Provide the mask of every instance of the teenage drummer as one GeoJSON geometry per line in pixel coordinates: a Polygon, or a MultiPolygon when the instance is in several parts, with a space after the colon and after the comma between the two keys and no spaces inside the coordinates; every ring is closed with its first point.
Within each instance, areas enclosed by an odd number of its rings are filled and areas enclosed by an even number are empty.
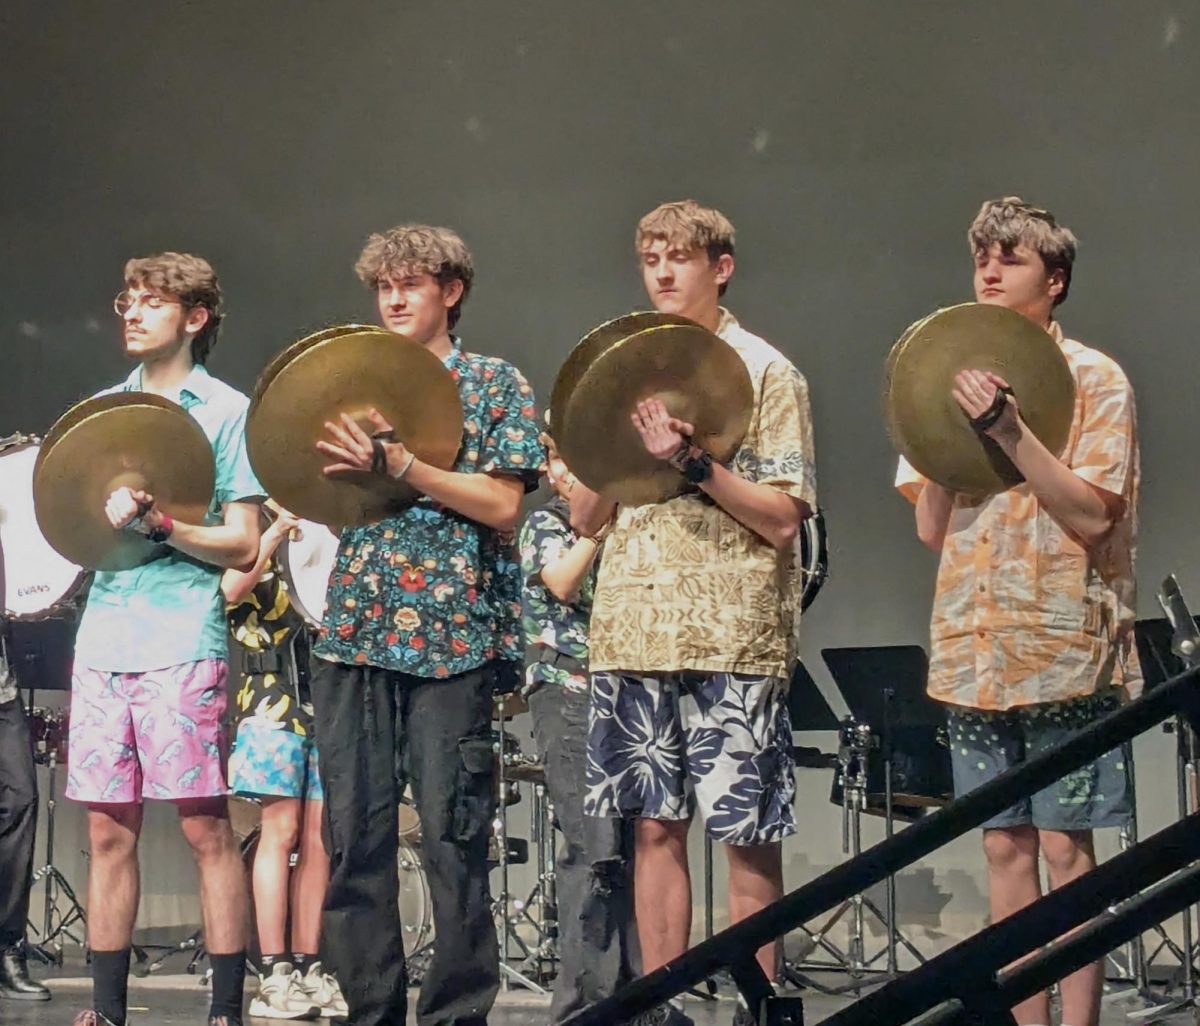
{"type": "Polygon", "coordinates": [[[329,860],[321,836],[323,800],[309,691],[310,627],[292,603],[276,562],[277,549],[306,529],[292,514],[268,500],[268,525],[262,530],[258,559],[250,571],[227,570],[222,579],[231,632],[240,647],[240,681],[231,708],[236,734],[229,765],[230,789],[261,804],[261,830],[250,874],[260,952],[258,990],[249,1007],[250,1016],[299,1019],[346,1014],[347,1007],[335,978],[324,972],[318,956],[322,906],[329,879],[329,860]],[[294,871],[290,865],[293,853],[297,858],[294,871]]]}

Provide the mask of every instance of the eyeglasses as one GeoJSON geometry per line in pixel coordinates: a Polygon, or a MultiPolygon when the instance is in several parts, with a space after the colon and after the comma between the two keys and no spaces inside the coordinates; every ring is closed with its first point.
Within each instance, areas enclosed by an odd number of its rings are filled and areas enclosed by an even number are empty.
{"type": "Polygon", "coordinates": [[[136,293],[126,290],[119,293],[114,297],[113,308],[118,315],[124,317],[135,305],[140,305],[145,309],[157,310],[167,305],[183,305],[181,300],[165,298],[157,294],[150,292],[136,293]]]}

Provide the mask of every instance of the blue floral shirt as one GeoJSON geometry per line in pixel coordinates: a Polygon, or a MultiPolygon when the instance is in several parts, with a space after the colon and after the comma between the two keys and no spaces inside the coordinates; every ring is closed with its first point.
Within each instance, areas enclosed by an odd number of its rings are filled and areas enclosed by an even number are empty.
{"type": "MultiPolygon", "coordinates": [[[[427,678],[444,678],[464,673],[494,660],[522,661],[520,622],[520,570],[515,541],[424,496],[400,514],[368,525],[344,529],[330,580],[321,634],[313,650],[318,657],[347,664],[366,664],[427,678]]],[[[531,386],[514,366],[500,359],[464,352],[458,338],[445,363],[457,382],[464,413],[463,441],[453,470],[463,473],[486,473],[519,477],[532,492],[545,459],[531,386]]]]}
{"type": "MultiPolygon", "coordinates": [[[[599,560],[594,560],[582,582],[578,594],[570,604],[563,603],[550,592],[540,576],[544,568],[556,560],[580,539],[569,524],[570,509],[565,501],[557,497],[531,512],[520,533],[519,547],[524,588],[522,596],[523,627],[527,646],[542,645],[586,665],[588,657],[588,628],[599,560]]],[[[525,683],[529,690],[540,683],[554,683],[574,692],[588,692],[588,676],[545,661],[526,660],[525,683]]]]}

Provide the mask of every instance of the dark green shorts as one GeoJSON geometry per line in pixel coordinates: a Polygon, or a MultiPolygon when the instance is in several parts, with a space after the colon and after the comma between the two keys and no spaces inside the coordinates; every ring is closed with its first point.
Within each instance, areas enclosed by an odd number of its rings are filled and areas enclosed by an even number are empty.
{"type": "MultiPolygon", "coordinates": [[[[1044,751],[1118,707],[1120,699],[1112,693],[1063,702],[1025,706],[1000,713],[948,705],[947,716],[956,797],[965,795],[1005,771],[1044,751]]],[[[983,824],[985,829],[1028,825],[1055,831],[1080,831],[1127,825],[1132,815],[1132,775],[1128,748],[1120,746],[983,824]]]]}

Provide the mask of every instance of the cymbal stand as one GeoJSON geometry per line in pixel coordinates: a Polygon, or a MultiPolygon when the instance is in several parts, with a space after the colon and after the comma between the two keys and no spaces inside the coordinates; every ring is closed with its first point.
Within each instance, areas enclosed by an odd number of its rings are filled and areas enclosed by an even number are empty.
{"type": "Polygon", "coordinates": [[[536,932],[539,943],[530,956],[534,962],[536,979],[542,983],[555,975],[558,958],[558,917],[555,864],[556,842],[553,818],[553,806],[545,783],[535,781],[532,785],[533,795],[531,806],[531,843],[535,853],[536,881],[525,901],[514,900],[514,907],[536,932]]]}
{"type": "Polygon", "coordinates": [[[529,947],[517,932],[516,927],[522,917],[522,912],[510,913],[509,869],[506,754],[505,749],[505,726],[508,721],[507,710],[508,695],[504,694],[495,697],[498,726],[494,748],[496,754],[498,799],[495,817],[492,826],[498,849],[498,866],[501,878],[500,893],[493,900],[493,912],[496,921],[500,956],[499,964],[501,989],[508,992],[514,983],[541,995],[549,992],[545,988],[519,971],[510,961],[511,946],[515,944],[522,952],[520,961],[527,961],[532,955],[529,947]]]}
{"type": "Polygon", "coordinates": [[[45,881],[43,920],[37,942],[28,945],[29,952],[45,964],[63,965],[63,937],[80,946],[85,943],[86,914],[74,890],[62,872],[54,863],[57,761],[57,746],[51,746],[47,753],[48,780],[46,834],[46,863],[33,872],[33,882],[45,881]],[[59,911],[59,901],[65,897],[67,905],[66,914],[59,911]]]}

